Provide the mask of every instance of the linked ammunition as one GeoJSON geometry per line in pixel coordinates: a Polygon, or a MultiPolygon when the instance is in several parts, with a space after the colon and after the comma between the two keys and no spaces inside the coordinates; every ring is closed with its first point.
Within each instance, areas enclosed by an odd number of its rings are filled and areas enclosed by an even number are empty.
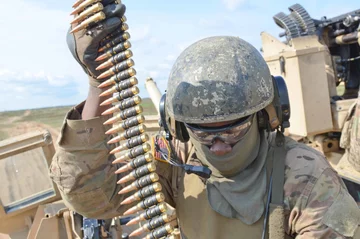
{"type": "MultiPolygon", "coordinates": [[[[144,145],[138,146],[136,147],[127,152],[123,155],[122,155],[118,158],[113,161],[113,164],[120,163],[126,160],[128,160],[133,159],[142,154],[144,154],[150,151],[151,149],[151,148],[150,144],[146,143],[142,144],[144,145]]],[[[121,181],[120,179],[119,181],[121,181]]]]}
{"type": "Polygon", "coordinates": [[[146,126],[142,124],[137,126],[136,126],[129,129],[122,133],[118,136],[115,137],[108,142],[108,144],[116,143],[122,140],[131,138],[132,137],[136,136],[140,134],[141,134],[146,131],[146,126]]]}
{"type": "Polygon", "coordinates": [[[102,52],[117,45],[118,44],[127,40],[130,39],[130,34],[127,32],[124,33],[108,41],[103,43],[104,45],[99,50],[99,52],[102,52]]]}
{"type": "Polygon", "coordinates": [[[132,68],[129,69],[124,71],[123,71],[119,73],[107,80],[101,84],[100,83],[99,88],[102,88],[108,86],[112,84],[118,83],[131,77],[135,75],[136,73],[136,71],[132,68]]]}
{"type": "Polygon", "coordinates": [[[121,102],[115,106],[103,112],[102,115],[104,115],[113,114],[113,113],[122,111],[126,109],[140,104],[142,100],[140,96],[136,95],[136,96],[126,99],[121,102]]]}
{"type": "Polygon", "coordinates": [[[107,131],[105,134],[112,134],[125,130],[129,129],[131,127],[136,126],[144,122],[145,121],[145,117],[144,116],[140,114],[140,115],[135,116],[127,119],[123,121],[120,125],[114,127],[107,131]]]}
{"type": "MultiPolygon", "coordinates": [[[[100,46],[102,46],[106,45],[109,41],[110,40],[119,36],[120,34],[121,36],[124,32],[123,28],[123,27],[116,30],[108,35],[100,42],[100,46]]],[[[122,21],[120,22],[124,22],[123,23],[127,21],[127,19],[124,15],[120,20],[122,21]]]]}
{"type": "Polygon", "coordinates": [[[146,134],[142,134],[142,135],[134,137],[130,139],[129,139],[124,143],[114,149],[110,152],[110,154],[114,154],[122,151],[126,149],[130,149],[137,146],[142,144],[148,141],[149,140],[149,136],[146,134]]]}
{"type": "MultiPolygon", "coordinates": [[[[118,121],[127,119],[143,112],[143,110],[142,106],[138,105],[134,106],[136,107],[132,107],[120,112],[115,116],[104,122],[104,125],[113,124],[118,121]]],[[[112,141],[116,140],[114,137],[113,139],[108,142],[110,145],[111,143],[110,141],[112,141]]],[[[127,139],[129,138],[124,138],[120,140],[127,139]]],[[[136,135],[132,135],[131,137],[135,136],[136,135]]],[[[124,135],[127,136],[127,134],[124,135]]],[[[119,141],[114,141],[117,142],[119,141]]]]}
{"type": "Polygon", "coordinates": [[[116,65],[116,64],[125,60],[133,56],[133,52],[129,49],[116,55],[112,57],[108,60],[97,67],[96,70],[100,70],[103,69],[116,65]]]}
{"type": "Polygon", "coordinates": [[[161,183],[157,182],[155,183],[144,188],[143,188],[132,195],[121,202],[121,205],[124,205],[129,204],[133,202],[141,200],[153,194],[161,191],[162,189],[161,183]]]}
{"type": "Polygon", "coordinates": [[[71,24],[77,23],[85,19],[89,16],[98,12],[102,11],[104,7],[103,6],[101,3],[97,3],[82,12],[75,18],[71,21],[71,24]]]}
{"type": "Polygon", "coordinates": [[[167,207],[166,203],[159,203],[159,204],[153,207],[147,209],[137,217],[129,221],[126,225],[132,225],[137,223],[141,221],[148,220],[165,212],[166,212],[168,207],[167,207]]]}
{"type": "Polygon", "coordinates": [[[125,90],[139,83],[136,77],[132,77],[128,79],[115,84],[113,87],[103,92],[100,96],[107,96],[112,94],[116,92],[121,92],[119,91],[125,90]]]}
{"type": "Polygon", "coordinates": [[[73,5],[72,7],[75,8],[79,6],[84,0],[77,0],[73,5]]]}
{"type": "Polygon", "coordinates": [[[84,1],[77,6],[71,13],[70,15],[74,15],[82,11],[87,7],[93,4],[102,1],[100,0],[86,0],[84,1]]]}
{"type": "Polygon", "coordinates": [[[95,61],[101,61],[113,56],[125,50],[130,48],[131,47],[131,43],[130,42],[126,40],[126,41],[119,44],[114,47],[98,57],[98,58],[95,59],[95,61]]]}
{"type": "Polygon", "coordinates": [[[175,235],[169,235],[165,238],[163,239],[177,239],[180,238],[175,236],[175,235]]]}
{"type": "MultiPolygon", "coordinates": [[[[134,190],[139,189],[146,186],[159,180],[159,176],[155,173],[151,173],[138,179],[131,184],[120,190],[118,194],[124,194],[134,190]]],[[[116,183],[120,184],[119,181],[116,183]]]]}
{"type": "Polygon", "coordinates": [[[101,74],[96,78],[98,79],[102,79],[111,76],[115,75],[115,74],[127,69],[135,65],[134,61],[131,59],[127,59],[127,60],[117,64],[101,74]]]}
{"type": "Polygon", "coordinates": [[[95,23],[105,19],[106,17],[106,16],[103,12],[99,12],[92,16],[87,19],[73,29],[72,29],[70,33],[74,33],[84,29],[91,23],[95,23]]]}
{"type": "Polygon", "coordinates": [[[146,174],[154,172],[156,169],[156,165],[153,163],[155,162],[151,162],[138,168],[132,171],[132,172],[125,176],[120,179],[119,182],[120,184],[125,183],[129,181],[134,180],[146,175],[146,174]]]}
{"type": "Polygon", "coordinates": [[[156,194],[144,199],[144,200],[140,202],[135,206],[131,208],[124,213],[124,215],[127,215],[132,214],[150,207],[156,205],[156,204],[164,201],[165,199],[164,193],[160,192],[156,194]]]}
{"type": "Polygon", "coordinates": [[[128,163],[124,166],[117,170],[115,173],[122,173],[127,171],[132,170],[141,166],[145,165],[145,164],[150,162],[153,161],[153,155],[149,153],[142,155],[134,159],[130,162],[128,163]]]}
{"type": "Polygon", "coordinates": [[[174,226],[170,223],[168,223],[163,226],[155,230],[150,233],[145,237],[142,239],[159,239],[166,236],[174,231],[174,226]]]}
{"type": "Polygon", "coordinates": [[[165,224],[174,220],[176,216],[175,215],[169,215],[165,213],[164,214],[157,217],[151,219],[145,224],[141,227],[130,234],[130,237],[134,236],[138,236],[145,232],[149,232],[165,224]]]}
{"type": "Polygon", "coordinates": [[[100,106],[107,105],[109,105],[113,103],[119,102],[130,97],[132,97],[139,93],[139,91],[138,87],[135,86],[129,89],[124,90],[118,93],[111,98],[108,99],[101,103],[100,106]]]}

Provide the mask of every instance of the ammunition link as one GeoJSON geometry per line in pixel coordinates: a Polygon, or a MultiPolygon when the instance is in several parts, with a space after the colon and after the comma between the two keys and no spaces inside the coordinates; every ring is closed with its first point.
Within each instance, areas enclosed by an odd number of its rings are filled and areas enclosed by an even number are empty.
{"type": "Polygon", "coordinates": [[[168,222],[164,221],[164,215],[161,215],[150,219],[143,227],[147,229],[149,231],[150,231],[159,227],[167,223],[168,222]]]}
{"type": "Polygon", "coordinates": [[[133,96],[139,93],[139,89],[135,86],[133,86],[133,87],[122,91],[117,94],[117,96],[115,96],[118,101],[120,101],[133,96]]]}
{"type": "Polygon", "coordinates": [[[126,109],[137,105],[141,102],[141,98],[140,97],[136,95],[137,96],[131,97],[133,98],[126,99],[118,104],[117,107],[118,109],[124,111],[122,110],[126,110],[126,109]]]}
{"type": "Polygon", "coordinates": [[[138,168],[131,172],[131,176],[137,179],[138,178],[139,178],[146,175],[147,174],[155,171],[156,169],[156,167],[154,163],[152,162],[146,165],[144,165],[138,168]]]}
{"type": "Polygon", "coordinates": [[[155,173],[154,173],[147,175],[135,181],[134,184],[135,185],[137,189],[139,189],[159,180],[159,176],[155,173]]]}
{"type": "Polygon", "coordinates": [[[121,123],[121,127],[125,130],[129,129],[131,127],[136,126],[142,123],[144,123],[145,119],[143,115],[140,114],[140,115],[132,117],[127,119],[121,123]]]}
{"type": "Polygon", "coordinates": [[[128,59],[125,61],[123,61],[117,64],[110,69],[113,73],[114,74],[118,73],[131,67],[135,65],[134,61],[132,59],[128,59]]]}
{"type": "Polygon", "coordinates": [[[153,207],[148,209],[140,215],[140,217],[146,219],[144,220],[148,220],[163,213],[167,210],[167,207],[165,203],[161,203],[153,207]]]}
{"type": "MultiPolygon", "coordinates": [[[[115,46],[120,43],[126,41],[124,40],[129,40],[131,36],[130,35],[128,32],[122,33],[124,34],[119,35],[113,39],[109,39],[109,40],[103,43],[102,42],[102,46],[100,50],[100,51],[104,51],[115,46]]],[[[124,53],[119,53],[118,55],[121,54],[123,54],[124,53]]],[[[114,60],[116,56],[117,56],[117,54],[114,58],[114,60]]],[[[120,61],[122,61],[121,60],[117,60],[120,61]]],[[[123,60],[125,59],[121,59],[123,60]]]]}
{"type": "Polygon", "coordinates": [[[134,169],[141,166],[145,165],[145,164],[150,162],[154,159],[153,158],[152,154],[147,153],[147,154],[142,155],[132,160],[129,164],[129,166],[133,169],[134,169]]]}
{"type": "Polygon", "coordinates": [[[146,238],[147,239],[159,239],[173,232],[174,231],[174,227],[172,225],[168,224],[167,224],[163,226],[159,228],[158,228],[152,232],[147,235],[146,238]]]}
{"type": "Polygon", "coordinates": [[[133,77],[131,78],[120,82],[115,86],[117,91],[119,92],[123,90],[127,89],[137,84],[138,82],[137,78],[133,77]]]}
{"type": "Polygon", "coordinates": [[[161,183],[157,182],[153,184],[141,189],[141,190],[136,193],[136,197],[140,199],[143,199],[153,194],[161,191],[162,189],[161,183]]]}
{"type": "Polygon", "coordinates": [[[111,78],[114,82],[118,83],[135,75],[136,73],[136,72],[133,68],[129,68],[131,69],[128,69],[119,73],[118,73],[111,78]]]}
{"type": "MultiPolygon", "coordinates": [[[[132,160],[116,172],[119,173],[132,170],[130,173],[120,179],[118,183],[133,182],[121,190],[119,194],[127,193],[134,190],[139,190],[122,202],[124,204],[142,200],[124,214],[145,210],[136,220],[149,220],[138,233],[142,230],[147,231],[152,231],[144,238],[164,238],[174,230],[174,226],[167,222],[172,219],[166,215],[167,205],[164,203],[165,197],[161,191],[162,187],[159,182],[159,176],[155,173],[156,167],[152,153],[150,153],[151,147],[147,142],[149,139],[144,123],[145,119],[142,114],[143,109],[140,105],[142,99],[138,94],[140,89],[135,86],[138,82],[135,69],[133,67],[135,63],[131,58],[134,53],[128,48],[131,48],[130,35],[127,31],[130,27],[125,23],[127,20],[124,15],[121,20],[122,24],[119,28],[104,38],[100,44],[99,53],[102,52],[96,60],[104,62],[98,66],[97,70],[106,70],[97,79],[111,77],[100,84],[100,88],[111,86],[111,88],[103,92],[101,96],[106,96],[118,93],[108,98],[100,105],[109,105],[116,102],[120,102],[104,112],[103,115],[119,113],[108,120],[103,124],[113,124],[113,128],[109,130],[106,134],[119,134],[111,139],[108,143],[115,143],[125,140],[121,145],[110,152],[115,153],[126,150],[114,163],[118,163],[128,160],[132,160]]],[[[71,22],[80,24],[71,31],[74,32],[87,28],[92,24],[103,20],[106,16],[102,11],[104,7],[100,2],[102,0],[77,0],[73,6],[75,9],[72,14],[80,14],[71,22]]]]}
{"type": "Polygon", "coordinates": [[[133,159],[138,156],[142,154],[144,154],[150,151],[151,147],[149,144],[146,143],[141,146],[139,146],[130,150],[130,151],[126,153],[125,158],[128,159],[133,159]]]}
{"type": "Polygon", "coordinates": [[[137,205],[139,207],[137,208],[145,209],[155,205],[158,203],[162,202],[166,199],[165,198],[164,194],[161,192],[146,198],[137,205]]]}
{"type": "Polygon", "coordinates": [[[138,135],[145,132],[144,128],[146,127],[143,125],[138,125],[138,126],[131,128],[122,133],[120,136],[121,139],[128,139],[130,138],[138,135]]]}
{"type": "Polygon", "coordinates": [[[131,43],[130,42],[126,40],[126,41],[119,44],[114,47],[106,52],[105,54],[109,56],[113,56],[123,51],[125,51],[125,50],[130,48],[131,47],[131,43]]]}

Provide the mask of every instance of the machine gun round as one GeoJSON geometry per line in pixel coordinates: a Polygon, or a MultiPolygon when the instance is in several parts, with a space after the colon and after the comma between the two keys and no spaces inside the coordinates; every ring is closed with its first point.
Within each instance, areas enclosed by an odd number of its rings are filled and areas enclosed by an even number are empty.
{"type": "MultiPolygon", "coordinates": [[[[159,175],[156,174],[156,164],[153,156],[151,152],[151,146],[148,142],[150,138],[146,131],[145,118],[142,114],[144,109],[140,106],[142,100],[139,95],[140,91],[137,86],[138,82],[136,77],[137,71],[132,67],[136,64],[133,59],[133,52],[129,49],[131,48],[129,26],[125,23],[127,19],[124,15],[121,19],[122,25],[116,30],[104,37],[99,46],[97,59],[99,66],[95,69],[102,72],[96,79],[104,81],[99,86],[99,88],[111,87],[100,94],[101,97],[109,97],[99,105],[103,106],[114,105],[102,113],[102,115],[114,115],[103,124],[112,126],[105,134],[114,136],[108,143],[109,145],[114,144],[119,144],[111,150],[110,154],[122,153],[112,162],[114,164],[127,162],[115,172],[117,174],[129,172],[116,183],[121,184],[132,182],[118,193],[123,194],[136,190],[138,190],[128,197],[120,204],[126,205],[134,202],[139,201],[135,206],[127,210],[123,215],[127,215],[142,210],[146,210],[146,214],[135,220],[149,220],[145,227],[140,228],[134,233],[139,234],[147,232],[150,233],[145,238],[156,238],[165,237],[171,233],[176,225],[172,220],[174,216],[167,216],[166,212],[167,208],[164,202],[165,196],[162,192],[162,186],[159,181],[159,175]]],[[[71,23],[73,26],[72,32],[76,32],[81,30],[92,31],[88,29],[98,25],[107,17],[104,13],[105,1],[97,0],[79,0],[72,6],[75,8],[71,14],[75,16],[71,23]]],[[[117,0],[115,4],[120,2],[117,0]]]]}

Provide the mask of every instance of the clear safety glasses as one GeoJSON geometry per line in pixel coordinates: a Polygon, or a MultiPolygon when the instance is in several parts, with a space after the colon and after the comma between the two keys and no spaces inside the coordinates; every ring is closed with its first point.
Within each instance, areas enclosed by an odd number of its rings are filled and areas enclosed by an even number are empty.
{"type": "Polygon", "coordinates": [[[253,120],[254,115],[252,115],[241,119],[229,125],[218,127],[207,127],[201,126],[194,124],[185,124],[191,136],[202,144],[210,146],[212,145],[215,139],[220,139],[225,143],[231,145],[236,143],[242,139],[251,127],[253,120]]]}

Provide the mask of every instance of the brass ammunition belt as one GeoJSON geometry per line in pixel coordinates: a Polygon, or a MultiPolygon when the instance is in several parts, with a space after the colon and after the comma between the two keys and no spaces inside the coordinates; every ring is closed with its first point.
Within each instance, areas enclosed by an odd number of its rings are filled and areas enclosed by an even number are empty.
{"type": "MultiPolygon", "coordinates": [[[[99,47],[97,61],[100,63],[96,70],[102,70],[103,73],[96,78],[103,81],[98,88],[112,87],[105,91],[99,96],[110,96],[100,105],[113,105],[101,115],[112,115],[114,116],[104,123],[106,125],[112,124],[114,126],[105,134],[110,134],[114,136],[107,144],[120,144],[109,153],[112,154],[121,153],[120,157],[115,159],[113,163],[120,163],[125,164],[115,173],[123,173],[128,172],[128,174],[120,179],[118,183],[130,183],[118,193],[123,194],[135,191],[131,196],[122,201],[122,205],[136,202],[133,207],[127,210],[124,215],[132,214],[143,211],[138,217],[132,219],[128,224],[130,225],[144,220],[144,225],[132,233],[130,236],[139,235],[145,233],[144,238],[163,238],[171,234],[176,226],[176,215],[168,216],[166,213],[168,209],[167,204],[164,203],[165,197],[162,191],[162,185],[158,182],[159,177],[156,173],[156,166],[154,157],[151,152],[151,147],[148,142],[150,138],[146,132],[146,128],[143,124],[145,120],[143,113],[143,109],[140,105],[142,101],[139,95],[138,81],[136,77],[136,71],[133,67],[135,63],[132,58],[134,53],[131,50],[130,35],[128,31],[129,27],[126,23],[126,16],[121,19],[122,23],[121,27],[104,38],[99,47]]],[[[71,32],[75,32],[93,27],[96,24],[100,24],[106,17],[103,11],[104,7],[101,0],[77,0],[73,7],[75,8],[72,13],[76,17],[70,22],[79,24],[71,32]]],[[[121,2],[117,0],[116,3],[121,2]]]]}

